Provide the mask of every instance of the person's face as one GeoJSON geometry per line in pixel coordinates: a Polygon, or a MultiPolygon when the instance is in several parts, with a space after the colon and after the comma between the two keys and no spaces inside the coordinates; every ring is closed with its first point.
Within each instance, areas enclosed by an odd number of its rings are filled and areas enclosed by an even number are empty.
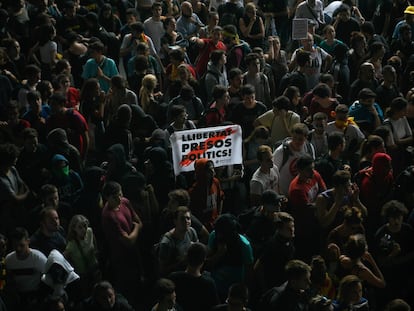
{"type": "Polygon", "coordinates": [[[318,119],[314,121],[314,125],[315,129],[319,134],[323,133],[327,125],[327,123],[326,119],[318,119]]]}
{"type": "Polygon", "coordinates": [[[12,47],[11,56],[14,57],[18,55],[20,55],[21,48],[19,43],[18,41],[14,41],[14,43],[12,47]]]}
{"type": "Polygon", "coordinates": [[[306,141],[306,139],[305,135],[296,133],[293,133],[292,138],[291,145],[292,149],[296,151],[300,151],[305,143],[306,141]]]}
{"type": "Polygon", "coordinates": [[[329,27],[325,33],[326,40],[327,39],[334,39],[336,35],[335,29],[332,27],[333,28],[329,27]]]}
{"type": "Polygon", "coordinates": [[[274,165],[273,160],[273,156],[271,152],[266,152],[266,153],[262,155],[262,158],[261,165],[265,170],[269,170],[269,169],[273,168],[274,165]]]}
{"type": "Polygon", "coordinates": [[[254,73],[258,73],[260,70],[260,60],[258,59],[254,59],[256,60],[252,60],[249,64],[248,68],[250,72],[254,73]]]}
{"type": "Polygon", "coordinates": [[[210,161],[209,161],[206,166],[206,172],[207,178],[208,180],[212,180],[213,179],[215,175],[214,164],[210,161]]]}
{"type": "Polygon", "coordinates": [[[301,40],[301,42],[305,50],[310,50],[312,47],[314,43],[314,41],[313,36],[309,36],[305,39],[301,40]]]}
{"type": "Polygon", "coordinates": [[[384,80],[390,82],[390,83],[394,83],[395,82],[397,77],[396,70],[393,68],[392,70],[388,70],[384,72],[383,76],[384,80]]]}
{"type": "Polygon", "coordinates": [[[120,191],[116,193],[111,195],[107,198],[108,205],[112,206],[113,207],[118,207],[120,205],[122,197],[122,191],[120,191]]]}
{"type": "Polygon", "coordinates": [[[360,75],[362,79],[371,80],[374,78],[375,73],[375,69],[373,65],[364,65],[360,70],[360,75]]]}
{"type": "Polygon", "coordinates": [[[191,17],[193,13],[193,9],[191,3],[186,3],[186,4],[182,6],[182,15],[185,17],[191,17]]]}
{"type": "Polygon", "coordinates": [[[68,77],[66,77],[60,81],[60,85],[63,90],[67,90],[70,86],[70,81],[68,77]]]}
{"type": "Polygon", "coordinates": [[[369,107],[373,106],[375,102],[375,98],[369,98],[367,99],[361,99],[359,100],[361,104],[367,107],[369,107]]]}
{"type": "Polygon", "coordinates": [[[176,122],[180,124],[184,124],[187,119],[188,115],[186,111],[183,112],[179,115],[177,116],[176,121],[176,122]]]}
{"type": "Polygon", "coordinates": [[[66,278],[67,280],[68,273],[61,265],[57,264],[52,264],[52,265],[49,270],[48,273],[51,277],[54,283],[59,284],[65,284],[66,278]]]}
{"type": "Polygon", "coordinates": [[[217,26],[219,23],[219,16],[213,15],[215,16],[210,17],[209,21],[209,25],[211,28],[217,26]]]}
{"type": "Polygon", "coordinates": [[[347,11],[343,11],[345,12],[341,12],[337,14],[337,19],[338,17],[340,21],[344,21],[344,22],[349,20],[350,18],[350,13],[347,11]]]}
{"type": "Polygon", "coordinates": [[[168,25],[170,31],[175,31],[176,29],[176,21],[175,19],[171,19],[168,25]]]}
{"type": "Polygon", "coordinates": [[[280,229],[279,230],[279,234],[283,237],[290,240],[291,239],[293,239],[295,235],[295,228],[293,220],[288,222],[284,223],[280,229]]]}
{"type": "Polygon", "coordinates": [[[23,239],[15,241],[13,241],[13,246],[16,253],[17,258],[22,259],[26,258],[29,255],[30,251],[29,246],[30,240],[28,239],[23,238],[23,239]]]}
{"type": "Polygon", "coordinates": [[[230,101],[230,96],[228,92],[226,92],[220,99],[221,103],[222,102],[225,108],[229,103],[230,101]]]}
{"type": "Polygon", "coordinates": [[[162,13],[162,7],[160,6],[156,6],[158,7],[154,7],[152,11],[154,17],[160,17],[162,13]]]}
{"type": "Polygon", "coordinates": [[[96,297],[97,302],[99,306],[105,310],[109,310],[112,309],[115,303],[115,293],[113,289],[109,288],[109,289],[100,290],[97,294],[96,297]]]}
{"type": "Polygon", "coordinates": [[[305,177],[303,178],[311,179],[313,177],[314,173],[314,163],[312,163],[312,164],[303,169],[302,174],[305,177]]]}
{"type": "Polygon", "coordinates": [[[65,13],[67,17],[74,17],[76,13],[76,8],[74,7],[72,8],[67,8],[65,9],[65,13]]]}
{"type": "Polygon", "coordinates": [[[30,107],[34,114],[38,115],[40,113],[42,104],[41,99],[42,98],[37,98],[35,101],[30,104],[30,107]]]}
{"type": "Polygon", "coordinates": [[[243,95],[243,99],[244,103],[245,106],[250,107],[255,104],[255,94],[253,93],[254,94],[249,94],[243,95]]]}
{"type": "Polygon", "coordinates": [[[85,238],[88,226],[86,222],[80,222],[75,225],[74,230],[75,231],[78,238],[78,239],[83,240],[85,238]]]}
{"type": "Polygon", "coordinates": [[[350,302],[351,304],[355,304],[359,302],[361,300],[362,296],[362,289],[363,291],[362,284],[360,283],[356,283],[350,290],[350,302]]]}
{"type": "Polygon", "coordinates": [[[311,274],[310,272],[306,272],[304,275],[299,278],[300,279],[295,280],[295,287],[300,291],[309,289],[309,288],[311,284],[311,274]]]}
{"type": "Polygon", "coordinates": [[[55,208],[57,208],[59,204],[59,196],[58,191],[54,191],[54,192],[48,195],[44,200],[45,207],[46,206],[51,206],[55,208]]]}
{"type": "Polygon", "coordinates": [[[225,65],[227,62],[227,58],[226,54],[223,54],[220,60],[220,64],[223,65],[225,65]]]}
{"type": "Polygon", "coordinates": [[[109,19],[111,15],[111,10],[105,10],[102,15],[104,15],[102,16],[106,19],[109,19]]]}
{"type": "Polygon", "coordinates": [[[246,12],[246,14],[249,18],[253,19],[256,18],[256,11],[257,11],[256,9],[252,7],[248,7],[245,12],[246,12]]]}
{"type": "Polygon", "coordinates": [[[27,137],[24,141],[24,149],[28,152],[35,152],[37,148],[38,144],[38,138],[35,136],[29,136],[31,137],[27,137]]]}
{"type": "Polygon", "coordinates": [[[50,104],[51,110],[51,114],[53,115],[57,115],[61,114],[64,110],[64,108],[63,104],[61,104],[55,101],[51,101],[50,104]]]}
{"type": "Polygon", "coordinates": [[[238,75],[236,76],[231,80],[231,84],[234,88],[239,89],[241,86],[243,81],[243,77],[242,75],[238,75]]]}
{"type": "Polygon", "coordinates": [[[175,225],[177,229],[185,231],[189,229],[191,226],[191,216],[190,212],[185,212],[187,213],[182,213],[178,215],[177,219],[175,221],[175,225]]]}
{"type": "Polygon", "coordinates": [[[10,121],[17,121],[17,120],[19,117],[19,113],[18,108],[14,108],[9,110],[8,117],[10,121]]]}
{"type": "Polygon", "coordinates": [[[313,96],[315,101],[324,107],[326,107],[332,104],[331,100],[329,96],[327,97],[321,97],[317,95],[315,95],[313,96]]]}
{"type": "Polygon", "coordinates": [[[60,222],[58,214],[56,210],[50,210],[43,221],[43,227],[49,232],[57,232],[60,226],[60,222]]]}
{"type": "Polygon", "coordinates": [[[212,39],[214,43],[215,41],[216,43],[220,41],[221,39],[222,41],[222,32],[220,31],[214,31],[212,35],[212,39]]]}
{"type": "Polygon", "coordinates": [[[402,227],[403,219],[404,219],[402,215],[399,216],[391,217],[388,219],[389,226],[389,230],[392,232],[400,232],[402,227]]]}
{"type": "Polygon", "coordinates": [[[380,145],[374,148],[373,149],[373,154],[380,153],[385,153],[386,151],[384,143],[381,143],[380,145]]]}
{"type": "Polygon", "coordinates": [[[300,93],[296,93],[293,97],[291,101],[294,106],[295,106],[299,105],[300,101],[301,98],[300,93]]]}
{"type": "Polygon", "coordinates": [[[132,14],[128,14],[126,17],[126,21],[128,25],[129,25],[137,21],[136,17],[132,14]]]}
{"type": "Polygon", "coordinates": [[[102,53],[94,50],[91,50],[90,55],[95,61],[99,63],[100,62],[102,57],[102,53]]]}

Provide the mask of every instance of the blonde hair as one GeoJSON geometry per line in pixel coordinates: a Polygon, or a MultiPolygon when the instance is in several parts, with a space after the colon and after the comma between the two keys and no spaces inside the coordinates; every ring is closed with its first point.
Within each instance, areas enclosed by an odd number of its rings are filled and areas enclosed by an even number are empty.
{"type": "Polygon", "coordinates": [[[75,228],[77,226],[81,223],[86,223],[87,227],[89,227],[89,221],[85,216],[78,214],[72,217],[68,227],[68,231],[67,238],[68,241],[77,239],[77,234],[75,228]]]}
{"type": "Polygon", "coordinates": [[[140,103],[142,108],[143,108],[144,112],[148,113],[150,104],[153,96],[153,92],[157,84],[157,79],[155,75],[151,74],[146,74],[148,75],[145,75],[142,81],[142,85],[139,92],[140,103]]]}

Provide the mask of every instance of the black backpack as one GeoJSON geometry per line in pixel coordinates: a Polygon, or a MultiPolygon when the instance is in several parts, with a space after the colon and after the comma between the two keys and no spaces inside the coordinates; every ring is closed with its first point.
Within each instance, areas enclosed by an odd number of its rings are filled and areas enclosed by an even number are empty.
{"type": "Polygon", "coordinates": [[[219,84],[219,74],[216,72],[209,70],[207,70],[205,74],[199,79],[200,92],[199,97],[204,105],[204,106],[208,106],[212,103],[208,103],[208,93],[212,91],[210,90],[207,90],[206,85],[206,77],[208,73],[212,74],[215,78],[216,79],[216,83],[219,84]]]}
{"type": "Polygon", "coordinates": [[[211,125],[207,125],[207,115],[213,113],[217,114],[219,117],[219,118],[221,117],[220,113],[218,109],[214,107],[210,107],[204,111],[201,116],[197,124],[197,128],[202,128],[210,126],[211,125]]]}

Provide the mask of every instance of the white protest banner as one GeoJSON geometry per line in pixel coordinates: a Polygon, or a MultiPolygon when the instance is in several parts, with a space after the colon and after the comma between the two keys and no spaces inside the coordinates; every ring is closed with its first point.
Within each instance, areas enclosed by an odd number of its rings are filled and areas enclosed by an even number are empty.
{"type": "Polygon", "coordinates": [[[194,161],[201,158],[207,158],[213,161],[215,167],[242,163],[242,138],[241,127],[238,125],[230,125],[226,126],[222,126],[174,132],[170,137],[172,149],[175,176],[182,172],[194,171],[194,161]]]}

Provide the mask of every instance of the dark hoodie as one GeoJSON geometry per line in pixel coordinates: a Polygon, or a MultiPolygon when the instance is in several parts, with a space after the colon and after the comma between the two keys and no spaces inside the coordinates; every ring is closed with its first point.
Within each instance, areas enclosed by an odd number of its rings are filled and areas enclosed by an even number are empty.
{"type": "Polygon", "coordinates": [[[171,163],[168,160],[166,151],[161,147],[154,147],[147,151],[147,157],[151,164],[151,169],[147,173],[147,183],[152,185],[160,207],[163,208],[167,205],[168,201],[168,193],[175,188],[175,179],[171,163]]]}
{"type": "Polygon", "coordinates": [[[49,132],[47,139],[48,146],[51,154],[50,158],[51,157],[56,154],[60,154],[64,156],[69,162],[70,168],[74,170],[79,173],[83,172],[82,171],[82,162],[80,154],[76,147],[70,144],[68,140],[66,131],[61,128],[56,128],[49,132]]]}
{"type": "Polygon", "coordinates": [[[196,180],[189,191],[190,197],[190,209],[192,212],[206,227],[210,231],[212,230],[214,223],[220,212],[223,199],[223,192],[219,180],[213,176],[212,180],[208,180],[207,171],[207,164],[210,160],[204,158],[196,160],[195,165],[195,178],[196,180]]]}
{"type": "Polygon", "coordinates": [[[103,177],[106,171],[101,168],[94,166],[85,169],[83,176],[84,187],[80,194],[79,199],[75,202],[74,206],[76,214],[82,214],[88,219],[98,241],[100,241],[102,236],[101,216],[102,206],[103,205],[101,192],[103,184],[103,177]]]}
{"type": "Polygon", "coordinates": [[[124,179],[131,173],[135,173],[135,168],[127,161],[124,148],[122,144],[115,144],[107,149],[107,154],[110,159],[108,160],[108,164],[106,177],[106,181],[115,181],[122,184],[124,179]]]}

